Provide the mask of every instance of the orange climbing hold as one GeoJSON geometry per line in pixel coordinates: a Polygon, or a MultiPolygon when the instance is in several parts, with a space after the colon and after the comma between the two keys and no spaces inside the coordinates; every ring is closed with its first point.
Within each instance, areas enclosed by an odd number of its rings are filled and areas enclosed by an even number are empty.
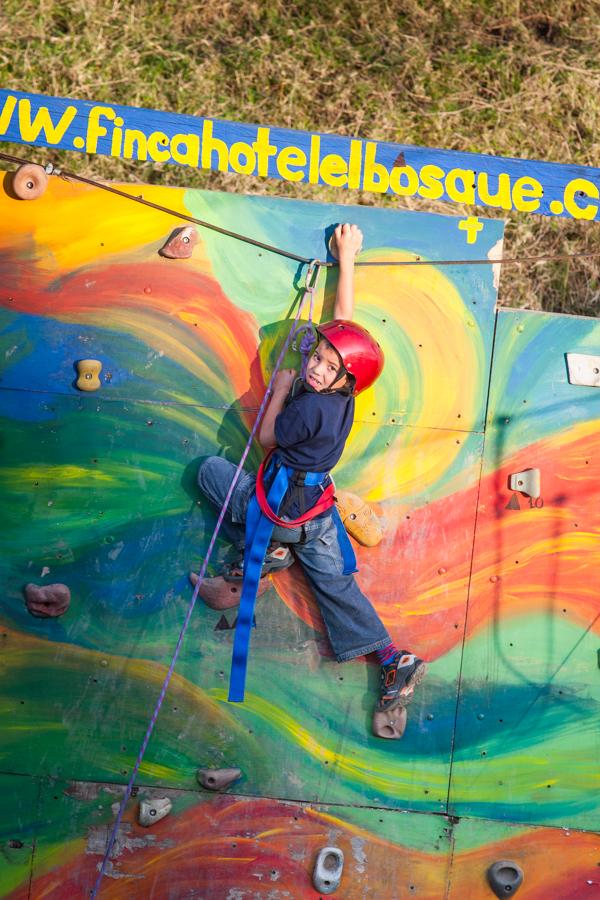
{"type": "Polygon", "coordinates": [[[159,251],[159,255],[172,259],[177,259],[190,258],[194,247],[197,243],[198,237],[196,229],[192,226],[188,226],[174,230],[164,245],[159,251]]]}
{"type": "Polygon", "coordinates": [[[349,534],[363,546],[374,547],[382,540],[383,532],[378,518],[368,504],[357,495],[347,491],[336,491],[336,505],[342,521],[349,534]]]}

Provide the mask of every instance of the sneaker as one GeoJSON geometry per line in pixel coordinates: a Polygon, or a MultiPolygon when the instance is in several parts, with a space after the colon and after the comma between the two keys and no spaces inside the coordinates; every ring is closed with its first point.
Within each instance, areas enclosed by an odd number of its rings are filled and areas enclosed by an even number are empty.
{"type": "MultiPolygon", "coordinates": [[[[262,565],[260,577],[262,579],[270,573],[274,573],[290,567],[294,562],[294,558],[291,551],[287,545],[276,543],[271,543],[268,548],[262,565]]],[[[223,578],[228,582],[241,582],[243,579],[243,554],[237,561],[224,565],[223,578]]]]}
{"type": "Polygon", "coordinates": [[[426,663],[415,655],[403,650],[398,653],[390,663],[381,667],[380,686],[380,695],[377,707],[379,711],[389,710],[399,706],[404,708],[411,700],[415,688],[423,679],[426,673],[426,663]]]}

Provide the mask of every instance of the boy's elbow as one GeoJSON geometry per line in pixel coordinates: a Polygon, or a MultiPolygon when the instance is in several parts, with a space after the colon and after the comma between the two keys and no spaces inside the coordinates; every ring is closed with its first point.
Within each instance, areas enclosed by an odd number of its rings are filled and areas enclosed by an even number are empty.
{"type": "Polygon", "coordinates": [[[275,437],[272,430],[265,429],[261,429],[258,434],[258,440],[261,445],[263,449],[267,450],[275,446],[276,442],[275,437]]]}

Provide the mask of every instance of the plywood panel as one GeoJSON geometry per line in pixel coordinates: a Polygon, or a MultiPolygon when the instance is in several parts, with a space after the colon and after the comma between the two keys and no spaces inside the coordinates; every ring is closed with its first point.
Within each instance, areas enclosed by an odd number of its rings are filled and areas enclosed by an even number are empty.
{"type": "Polygon", "coordinates": [[[7,896],[21,884],[28,890],[33,862],[40,786],[38,780],[25,776],[0,774],[0,897],[7,896]]]}
{"type": "Polygon", "coordinates": [[[496,861],[507,860],[516,863],[523,871],[523,881],[518,890],[519,900],[545,900],[551,896],[554,900],[572,900],[576,898],[595,897],[599,892],[598,860],[600,853],[600,838],[598,834],[561,828],[522,826],[465,818],[453,827],[453,856],[449,882],[448,900],[460,900],[466,896],[475,900],[488,900],[494,895],[490,888],[487,874],[489,867],[496,861]]]}
{"type": "MultiPolygon", "coordinates": [[[[416,896],[437,900],[444,890],[449,866],[451,828],[446,818],[375,810],[348,810],[340,807],[312,806],[279,801],[172,791],[167,793],[174,806],[169,816],[148,829],[136,824],[138,801],[149,794],[142,789],[128,807],[100,895],[109,898],[214,898],[220,900],[233,896],[319,898],[311,880],[317,852],[324,846],[335,845],[344,851],[345,863],[339,895],[353,899],[416,896]]],[[[57,782],[45,790],[36,864],[31,895],[63,899],[88,892],[94,881],[112,819],[111,808],[119,798],[119,789],[110,785],[57,782]]],[[[25,889],[12,895],[13,900],[28,897],[25,889]]]]}
{"type": "Polygon", "coordinates": [[[486,469],[481,485],[452,785],[452,810],[458,814],[492,815],[516,821],[599,828],[596,762],[600,752],[597,722],[600,699],[597,659],[600,613],[595,575],[600,561],[599,521],[600,449],[599,442],[600,390],[568,384],[565,355],[569,352],[598,353],[600,330],[595,320],[509,313],[500,316],[485,451],[486,469]],[[509,475],[531,466],[541,470],[541,498],[534,500],[508,489],[509,475]]]}

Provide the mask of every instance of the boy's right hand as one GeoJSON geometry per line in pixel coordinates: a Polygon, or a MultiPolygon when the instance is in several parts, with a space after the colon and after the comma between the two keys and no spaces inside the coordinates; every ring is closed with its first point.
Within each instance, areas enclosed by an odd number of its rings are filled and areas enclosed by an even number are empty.
{"type": "Polygon", "coordinates": [[[295,369],[282,369],[276,375],[273,384],[273,391],[287,395],[291,388],[297,376],[295,369]]]}
{"type": "Polygon", "coordinates": [[[361,251],[363,242],[363,234],[359,227],[355,224],[344,223],[346,224],[338,224],[334,231],[337,256],[340,263],[348,261],[353,262],[356,255],[361,251]]]}

